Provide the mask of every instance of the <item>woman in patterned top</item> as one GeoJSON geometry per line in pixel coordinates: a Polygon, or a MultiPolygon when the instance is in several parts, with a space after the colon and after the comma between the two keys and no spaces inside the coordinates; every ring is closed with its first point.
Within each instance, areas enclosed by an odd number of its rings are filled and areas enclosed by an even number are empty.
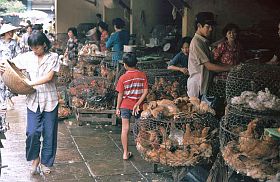
{"type": "MultiPolygon", "coordinates": [[[[27,105],[27,126],[26,133],[27,137],[26,142],[26,157],[27,161],[32,161],[31,171],[31,175],[38,174],[40,170],[47,175],[51,171],[49,167],[53,166],[56,154],[57,144],[58,120],[58,98],[55,83],[55,75],[59,70],[58,54],[49,52],[51,45],[49,40],[43,32],[34,30],[28,39],[28,44],[32,51],[22,54],[11,60],[19,69],[24,69],[30,74],[30,81],[27,81],[29,85],[33,86],[36,90],[34,93],[27,95],[26,101],[27,105]],[[43,137],[42,146],[40,140],[41,136],[43,137]]],[[[0,65],[0,72],[5,72],[5,65],[0,65]]]]}
{"type": "Polygon", "coordinates": [[[100,44],[100,50],[101,52],[105,52],[107,50],[106,47],[106,42],[109,36],[108,33],[108,25],[105,23],[101,21],[101,23],[100,21],[98,25],[99,29],[100,33],[101,31],[100,44]]]}
{"type": "MultiPolygon", "coordinates": [[[[2,36],[0,40],[0,60],[9,60],[13,58],[18,55],[21,51],[20,48],[15,40],[12,39],[14,34],[14,31],[19,28],[9,24],[5,24],[1,27],[0,34],[2,36]]],[[[14,104],[11,99],[14,95],[14,94],[9,91],[8,87],[5,86],[1,78],[0,81],[0,98],[1,108],[7,108],[8,110],[13,109],[14,104]]]]}
{"type": "Polygon", "coordinates": [[[78,52],[78,44],[77,33],[77,29],[74,27],[69,27],[67,33],[68,31],[68,36],[69,38],[67,42],[67,47],[65,52],[64,57],[68,58],[69,61],[74,65],[76,64],[78,52]]]}
{"type": "MultiPolygon", "coordinates": [[[[234,66],[240,64],[243,58],[242,46],[238,40],[239,28],[237,25],[230,23],[231,24],[227,24],[223,30],[223,34],[225,38],[222,42],[218,44],[218,45],[213,51],[214,56],[214,60],[223,64],[231,65],[234,66]]],[[[220,73],[219,75],[226,78],[227,73],[220,73]]]]}

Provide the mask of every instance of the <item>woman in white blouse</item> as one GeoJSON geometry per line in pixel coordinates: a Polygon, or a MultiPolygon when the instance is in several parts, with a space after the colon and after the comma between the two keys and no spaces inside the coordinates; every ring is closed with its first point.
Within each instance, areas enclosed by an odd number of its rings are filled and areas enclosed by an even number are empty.
{"type": "MultiPolygon", "coordinates": [[[[35,88],[37,92],[27,95],[27,127],[26,132],[27,136],[26,143],[26,155],[27,161],[32,161],[31,173],[32,175],[37,174],[41,171],[48,175],[51,171],[49,167],[53,166],[55,158],[57,146],[58,110],[58,98],[55,83],[55,73],[59,71],[58,54],[49,52],[51,45],[45,34],[39,31],[34,31],[28,39],[28,44],[32,51],[23,54],[11,60],[18,68],[26,70],[30,76],[29,84],[35,88]],[[43,138],[42,149],[41,151],[41,144],[40,140],[41,134],[43,138]]],[[[5,71],[5,67],[1,65],[0,71],[5,71]]]]}

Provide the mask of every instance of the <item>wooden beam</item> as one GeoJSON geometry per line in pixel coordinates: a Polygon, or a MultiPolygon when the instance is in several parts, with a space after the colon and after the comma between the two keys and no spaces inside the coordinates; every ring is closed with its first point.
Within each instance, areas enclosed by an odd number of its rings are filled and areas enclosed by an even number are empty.
{"type": "Polygon", "coordinates": [[[184,37],[188,35],[188,8],[184,8],[183,12],[182,21],[182,37],[184,37]]]}
{"type": "MultiPolygon", "coordinates": [[[[134,24],[133,20],[133,16],[131,12],[130,14],[130,34],[131,34],[135,33],[133,31],[133,22],[134,24]]],[[[130,0],[130,9],[133,9],[133,0],[130,0]]]]}
{"type": "Polygon", "coordinates": [[[188,8],[191,9],[191,7],[186,1],[180,0],[168,0],[170,4],[174,5],[172,6],[176,6],[175,7],[179,13],[183,16],[184,12],[184,8],[188,8]]]}
{"type": "Polygon", "coordinates": [[[88,2],[95,5],[96,7],[97,2],[96,1],[98,0],[85,0],[88,2]]]}
{"type": "Polygon", "coordinates": [[[119,5],[128,11],[129,14],[133,13],[132,12],[132,11],[129,6],[128,6],[121,0],[119,0],[119,5]]]}

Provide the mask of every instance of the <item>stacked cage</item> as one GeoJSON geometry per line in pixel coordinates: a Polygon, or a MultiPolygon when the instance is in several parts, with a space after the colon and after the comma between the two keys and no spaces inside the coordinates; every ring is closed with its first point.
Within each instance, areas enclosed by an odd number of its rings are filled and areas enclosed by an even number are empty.
{"type": "Polygon", "coordinates": [[[226,86],[227,78],[225,74],[227,73],[220,73],[222,74],[218,74],[214,76],[213,80],[209,86],[207,91],[207,95],[210,96],[214,96],[224,98],[226,98],[226,86]]]}
{"type": "Polygon", "coordinates": [[[60,67],[60,71],[59,69],[56,85],[59,86],[66,86],[70,83],[72,79],[72,75],[71,71],[69,67],[64,65],[61,65],[60,67]]]}
{"type": "Polygon", "coordinates": [[[217,135],[217,120],[210,114],[203,115],[194,115],[176,120],[152,119],[154,118],[142,119],[136,122],[133,130],[136,143],[136,147],[144,159],[150,162],[157,163],[174,167],[183,166],[191,166],[208,163],[212,160],[213,154],[218,148],[216,137],[217,135]]]}
{"type": "Polygon", "coordinates": [[[226,86],[226,95],[227,101],[235,96],[239,96],[243,91],[252,91],[257,92],[266,88],[267,88],[271,91],[270,92],[279,97],[280,95],[280,85],[279,83],[280,79],[279,74],[280,68],[276,66],[268,65],[245,64],[241,64],[237,66],[228,74],[226,86]]]}
{"type": "Polygon", "coordinates": [[[139,70],[152,69],[166,69],[168,65],[167,66],[166,60],[162,59],[160,59],[158,60],[143,61],[139,61],[137,64],[137,68],[141,69],[139,70]]]}
{"type": "Polygon", "coordinates": [[[58,101],[59,105],[58,112],[58,118],[60,119],[64,119],[70,116],[71,115],[71,111],[69,105],[69,98],[67,88],[66,86],[59,86],[61,87],[57,87],[58,101]]]}
{"type": "Polygon", "coordinates": [[[280,159],[279,153],[280,145],[279,138],[271,136],[266,133],[266,128],[279,128],[280,126],[279,97],[280,85],[279,86],[280,77],[278,76],[280,69],[269,65],[260,65],[244,64],[236,67],[233,71],[229,73],[226,89],[226,97],[228,103],[225,114],[220,124],[220,142],[222,155],[227,165],[234,170],[247,176],[260,180],[265,180],[272,179],[280,169],[280,159]]]}
{"type": "Polygon", "coordinates": [[[148,81],[149,87],[149,93],[147,96],[147,100],[148,102],[161,99],[168,99],[172,100],[177,98],[179,97],[183,97],[187,95],[187,88],[186,90],[187,82],[187,76],[183,74],[180,72],[164,69],[148,69],[146,70],[142,70],[146,73],[148,81]]]}
{"type": "Polygon", "coordinates": [[[99,109],[110,109],[112,108],[114,104],[113,105],[115,94],[115,93],[112,87],[112,82],[110,82],[107,78],[99,77],[82,77],[72,81],[69,86],[70,105],[73,107],[78,108],[89,108],[98,110],[99,109]]]}

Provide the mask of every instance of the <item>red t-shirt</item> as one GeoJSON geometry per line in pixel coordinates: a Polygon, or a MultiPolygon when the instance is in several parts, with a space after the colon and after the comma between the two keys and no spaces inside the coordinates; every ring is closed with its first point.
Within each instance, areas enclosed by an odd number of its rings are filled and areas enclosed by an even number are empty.
{"type": "Polygon", "coordinates": [[[145,73],[138,70],[134,70],[132,71],[128,71],[120,77],[117,84],[116,91],[123,93],[123,98],[121,103],[120,108],[124,108],[132,110],[134,106],[140,98],[144,92],[144,89],[148,89],[148,85],[147,78],[145,73]]]}

